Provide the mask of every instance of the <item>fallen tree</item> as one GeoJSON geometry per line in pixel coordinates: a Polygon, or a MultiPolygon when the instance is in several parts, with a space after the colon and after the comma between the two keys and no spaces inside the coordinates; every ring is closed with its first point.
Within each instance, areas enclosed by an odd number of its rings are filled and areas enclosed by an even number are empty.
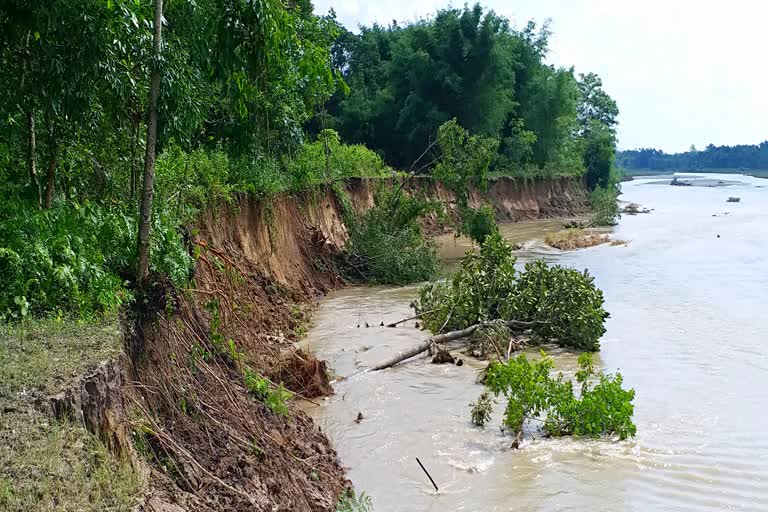
{"type": "Polygon", "coordinates": [[[526,264],[524,271],[517,270],[513,249],[500,234],[492,234],[487,237],[479,252],[467,253],[450,281],[431,283],[422,288],[412,306],[421,317],[423,326],[434,334],[439,334],[445,330],[460,331],[488,321],[530,322],[532,334],[537,341],[552,341],[562,346],[591,351],[599,351],[599,339],[605,333],[604,323],[609,314],[603,309],[603,295],[587,271],[582,272],[557,265],[550,266],[540,260],[526,264]]]}
{"type": "MultiPolygon", "coordinates": [[[[401,362],[427,351],[431,347],[471,336],[479,327],[492,325],[494,321],[487,321],[478,323],[466,328],[433,336],[421,343],[408,350],[400,352],[391,358],[371,368],[372,371],[379,371],[396,365],[401,362]]],[[[515,320],[504,321],[504,325],[513,330],[519,331],[533,328],[538,322],[526,322],[515,320]]]]}

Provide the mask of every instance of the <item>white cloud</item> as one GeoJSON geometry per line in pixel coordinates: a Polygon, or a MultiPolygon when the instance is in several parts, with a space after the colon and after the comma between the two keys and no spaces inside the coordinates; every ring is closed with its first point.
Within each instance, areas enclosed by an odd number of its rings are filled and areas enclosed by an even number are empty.
{"type": "MultiPolygon", "coordinates": [[[[513,4],[504,0],[489,0],[483,3],[522,27],[530,18],[540,22],[551,17],[553,34],[549,61],[557,65],[574,66],[578,72],[594,71],[602,77],[607,91],[618,101],[621,112],[619,133],[621,147],[654,146],[670,151],[685,150],[690,145],[754,143],[768,139],[768,96],[765,92],[768,76],[765,53],[768,48],[768,31],[764,28],[768,15],[768,2],[761,0],[732,0],[727,2],[711,0],[519,0],[513,4]]],[[[367,2],[359,0],[316,0],[319,13],[334,7],[341,22],[350,28],[373,23],[387,24],[394,19],[400,22],[426,16],[452,3],[440,0],[367,2]]]]}

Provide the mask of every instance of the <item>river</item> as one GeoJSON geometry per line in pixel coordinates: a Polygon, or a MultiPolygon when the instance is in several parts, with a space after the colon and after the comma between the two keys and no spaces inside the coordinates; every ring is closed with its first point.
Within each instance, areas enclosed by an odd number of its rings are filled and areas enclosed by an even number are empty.
{"type": "MultiPolygon", "coordinates": [[[[672,187],[654,177],[622,183],[623,199],[654,209],[650,214],[622,217],[613,237],[629,241],[628,246],[603,246],[566,253],[548,249],[537,239],[560,224],[554,221],[504,225],[502,230],[509,239],[527,240],[519,261],[537,257],[580,269],[588,268],[605,294],[606,308],[611,314],[596,363],[606,372],[621,371],[626,385],[635,389],[636,438],[622,442],[563,439],[527,439],[520,450],[509,449],[511,438],[498,430],[503,403],[496,405],[493,421],[483,430],[470,425],[468,404],[483,391],[473,380],[484,364],[466,357],[464,366],[433,365],[422,357],[382,372],[365,374],[336,384],[336,394],[318,406],[307,404],[307,411],[333,441],[355,487],[371,496],[376,511],[691,510],[768,510],[768,357],[765,345],[768,340],[768,180],[733,175],[708,177],[735,181],[728,186],[672,187]],[[436,493],[414,458],[418,456],[441,489],[436,493]],[[742,197],[740,203],[726,203],[728,196],[742,197]],[[354,422],[359,411],[364,420],[354,422]]],[[[406,317],[417,287],[392,288],[351,288],[331,295],[322,302],[306,343],[342,377],[387,358],[427,337],[410,322],[392,330],[378,324],[406,317]]],[[[468,247],[467,241],[443,239],[443,254],[451,261],[468,247]]],[[[556,369],[570,375],[575,367],[575,355],[555,350],[556,369]]]]}

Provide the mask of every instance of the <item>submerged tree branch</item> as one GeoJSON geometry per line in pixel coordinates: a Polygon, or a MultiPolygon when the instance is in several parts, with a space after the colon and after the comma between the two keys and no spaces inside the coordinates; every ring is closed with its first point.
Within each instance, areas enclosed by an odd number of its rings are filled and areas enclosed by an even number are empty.
{"type": "MultiPolygon", "coordinates": [[[[403,361],[411,358],[428,350],[430,346],[444,343],[467,337],[473,334],[479,327],[493,324],[493,321],[484,321],[463,329],[436,335],[429,338],[423,342],[408,350],[399,353],[388,360],[381,363],[371,368],[372,371],[379,371],[393,366],[403,361]]],[[[508,320],[503,323],[511,329],[518,330],[522,330],[529,329],[535,325],[545,323],[540,321],[527,322],[516,320],[508,320]]]]}

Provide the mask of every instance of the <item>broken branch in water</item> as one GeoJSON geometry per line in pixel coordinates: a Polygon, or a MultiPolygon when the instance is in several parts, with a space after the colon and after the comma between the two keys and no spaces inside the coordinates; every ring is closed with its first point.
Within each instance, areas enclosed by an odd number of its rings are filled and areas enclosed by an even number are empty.
{"type": "Polygon", "coordinates": [[[407,318],[394,322],[388,324],[385,326],[391,328],[395,327],[400,324],[411,320],[419,319],[422,315],[431,313],[434,311],[430,311],[426,312],[423,312],[407,318]]]}
{"type": "MultiPolygon", "coordinates": [[[[436,335],[429,338],[423,342],[408,350],[397,354],[388,360],[371,368],[372,371],[379,371],[393,366],[407,359],[411,358],[428,350],[431,346],[456,340],[470,336],[481,326],[491,325],[494,321],[487,321],[478,323],[464,329],[458,330],[436,335]]],[[[540,321],[526,322],[515,320],[504,321],[504,324],[511,329],[522,330],[528,329],[537,324],[545,323],[540,321]]]]}
{"type": "Polygon", "coordinates": [[[434,487],[437,493],[438,492],[439,492],[438,486],[436,484],[433,479],[419,459],[420,458],[416,457],[416,460],[419,465],[428,477],[434,487]]]}

